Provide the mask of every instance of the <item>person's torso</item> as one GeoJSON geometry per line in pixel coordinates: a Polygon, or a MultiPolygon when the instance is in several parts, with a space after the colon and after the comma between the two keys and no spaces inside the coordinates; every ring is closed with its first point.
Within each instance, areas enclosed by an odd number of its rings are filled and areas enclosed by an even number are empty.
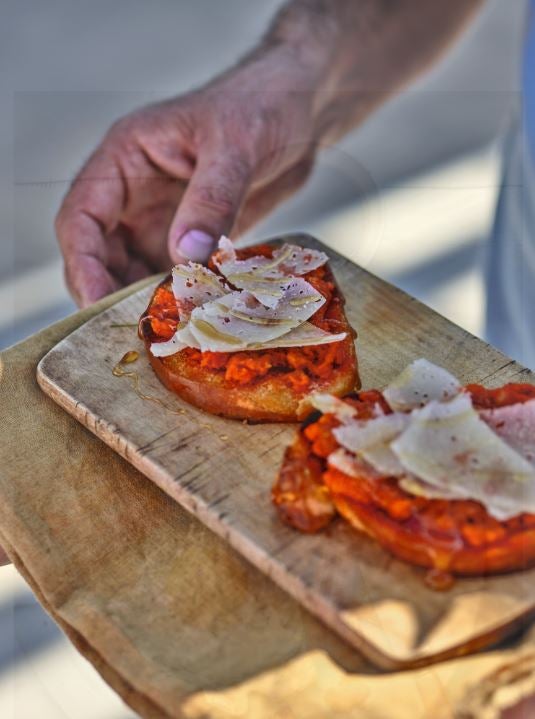
{"type": "Polygon", "coordinates": [[[522,84],[521,105],[514,117],[511,129],[504,141],[503,177],[494,225],[489,245],[486,277],[487,293],[487,339],[512,357],[535,370],[535,324],[534,318],[535,298],[535,0],[529,0],[522,64],[522,84]]]}
{"type": "Polygon", "coordinates": [[[526,137],[531,151],[533,161],[535,161],[535,0],[530,0],[528,15],[527,29],[523,56],[522,87],[524,117],[526,137]]]}

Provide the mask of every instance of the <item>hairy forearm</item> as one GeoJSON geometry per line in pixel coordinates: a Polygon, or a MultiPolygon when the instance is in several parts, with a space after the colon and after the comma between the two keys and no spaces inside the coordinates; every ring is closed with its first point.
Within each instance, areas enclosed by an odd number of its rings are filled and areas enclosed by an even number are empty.
{"type": "Polygon", "coordinates": [[[484,0],[290,0],[277,15],[262,44],[263,52],[282,47],[291,48],[296,62],[305,74],[307,69],[316,95],[314,104],[320,141],[330,143],[360,123],[379,105],[435,62],[456,37],[484,0]]]}

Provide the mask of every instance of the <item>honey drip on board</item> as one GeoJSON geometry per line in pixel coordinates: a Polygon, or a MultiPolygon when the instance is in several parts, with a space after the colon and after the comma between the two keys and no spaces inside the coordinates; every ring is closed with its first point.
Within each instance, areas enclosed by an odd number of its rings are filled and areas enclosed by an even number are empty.
{"type": "Polygon", "coordinates": [[[125,354],[121,359],[119,363],[120,365],[133,363],[133,362],[137,361],[139,357],[139,353],[136,351],[132,350],[125,353],[125,354]]]}
{"type": "Polygon", "coordinates": [[[187,414],[185,409],[176,410],[166,405],[163,401],[156,397],[144,394],[140,389],[139,384],[139,374],[134,371],[126,369],[126,366],[135,362],[139,359],[139,353],[136,351],[128,351],[112,369],[112,374],[116,377],[126,377],[130,379],[133,388],[138,397],[143,400],[152,402],[162,407],[167,411],[176,415],[183,415],[187,414]]]}
{"type": "MultiPolygon", "coordinates": [[[[132,386],[137,396],[143,400],[152,402],[162,407],[167,411],[176,415],[185,415],[190,414],[184,409],[176,410],[166,405],[163,401],[156,397],[144,394],[140,389],[139,384],[139,374],[124,367],[135,362],[139,359],[139,352],[132,350],[125,353],[121,359],[112,369],[112,374],[116,377],[126,377],[132,380],[132,386]]],[[[211,425],[204,423],[200,423],[198,427],[208,429],[214,433],[211,425]]],[[[222,434],[217,436],[220,440],[225,441],[229,439],[228,435],[222,434]]]]}
{"type": "MultiPolygon", "coordinates": [[[[113,376],[118,377],[126,377],[131,380],[131,385],[136,394],[140,399],[151,402],[160,406],[168,412],[175,415],[182,416],[187,416],[196,421],[199,428],[206,429],[221,442],[228,442],[229,438],[228,434],[220,434],[211,424],[200,422],[193,413],[189,412],[185,409],[174,409],[158,398],[153,396],[147,395],[141,391],[139,373],[126,368],[128,365],[136,362],[139,358],[139,352],[131,350],[124,354],[117,364],[113,367],[112,372],[113,376]]],[[[140,327],[144,321],[151,322],[152,317],[148,315],[142,317],[138,323],[118,323],[111,327],[122,328],[140,327]]],[[[244,463],[239,453],[236,453],[235,460],[242,468],[246,475],[250,473],[250,469],[244,463]]],[[[242,424],[249,425],[248,421],[244,419],[242,424]]],[[[178,323],[178,330],[182,327],[182,323],[178,323]]]]}

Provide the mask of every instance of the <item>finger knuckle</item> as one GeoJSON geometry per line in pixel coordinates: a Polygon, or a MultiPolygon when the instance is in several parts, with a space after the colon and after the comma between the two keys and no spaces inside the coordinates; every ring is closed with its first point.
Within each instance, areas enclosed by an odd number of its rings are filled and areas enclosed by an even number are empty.
{"type": "Polygon", "coordinates": [[[196,203],[204,209],[224,218],[231,217],[235,211],[235,201],[233,193],[226,185],[201,184],[196,187],[195,194],[196,203]]]}
{"type": "Polygon", "coordinates": [[[65,283],[71,295],[76,299],[78,295],[78,291],[77,284],[75,280],[76,275],[74,266],[66,257],[64,261],[63,274],[65,283]]]}
{"type": "Polygon", "coordinates": [[[221,174],[225,181],[233,183],[246,181],[252,174],[252,163],[249,157],[244,153],[239,153],[229,154],[226,161],[221,169],[221,174]]]}
{"type": "Polygon", "coordinates": [[[137,135],[140,125],[139,119],[133,114],[121,118],[115,121],[111,126],[105,136],[101,148],[111,153],[118,150],[127,153],[134,152],[137,144],[137,135]]]}
{"type": "Polygon", "coordinates": [[[125,116],[120,118],[113,122],[109,129],[107,134],[109,138],[123,136],[131,131],[132,125],[132,120],[129,116],[125,116]]]}
{"type": "Polygon", "coordinates": [[[54,222],[54,227],[57,237],[61,239],[65,237],[67,233],[71,220],[70,219],[70,214],[67,210],[64,203],[56,215],[54,222]]]}

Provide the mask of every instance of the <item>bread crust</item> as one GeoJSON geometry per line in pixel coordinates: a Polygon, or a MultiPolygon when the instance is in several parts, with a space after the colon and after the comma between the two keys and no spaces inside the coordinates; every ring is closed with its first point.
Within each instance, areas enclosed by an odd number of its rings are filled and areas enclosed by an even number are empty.
{"type": "Polygon", "coordinates": [[[465,544],[453,551],[429,540],[404,528],[385,514],[354,501],[346,495],[338,495],[333,498],[336,509],[356,530],[366,533],[377,541],[388,551],[395,556],[409,563],[425,568],[438,570],[459,576],[483,576],[507,573],[528,568],[535,564],[535,525],[507,535],[503,540],[484,547],[471,547],[465,544]]]}
{"type": "MultiPolygon", "coordinates": [[[[311,410],[309,396],[314,392],[327,392],[340,396],[347,394],[360,386],[354,340],[356,333],[350,325],[343,310],[344,300],[331,272],[327,270],[329,279],[334,285],[334,295],[336,299],[337,331],[347,331],[347,337],[338,344],[345,360],[342,365],[334,368],[330,376],[312,381],[305,391],[298,391],[287,383],[284,373],[272,371],[244,385],[240,385],[226,379],[224,372],[201,366],[192,360],[188,349],[167,357],[155,357],[150,350],[151,344],[159,339],[153,328],[151,320],[158,291],[170,288],[171,276],[166,277],[155,290],[148,306],[140,319],[139,334],[145,345],[151,366],[162,383],[187,402],[209,413],[233,419],[255,422],[295,422],[307,416],[311,410]]],[[[291,348],[295,354],[297,348],[291,348]]],[[[278,352],[289,351],[282,349],[278,352]]]]}

